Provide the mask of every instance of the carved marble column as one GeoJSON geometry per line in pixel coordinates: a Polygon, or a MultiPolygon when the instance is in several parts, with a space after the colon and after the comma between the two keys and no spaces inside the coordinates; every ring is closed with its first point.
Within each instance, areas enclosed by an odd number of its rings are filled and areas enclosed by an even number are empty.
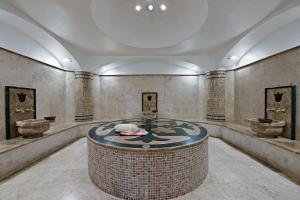
{"type": "Polygon", "coordinates": [[[86,121],[93,120],[94,115],[93,96],[92,92],[93,88],[93,74],[89,72],[79,71],[75,73],[75,82],[74,80],[75,86],[75,121],[86,121]]]}
{"type": "Polygon", "coordinates": [[[224,71],[211,71],[206,74],[208,85],[207,109],[207,120],[218,121],[225,121],[225,86],[226,72],[224,71]]]}

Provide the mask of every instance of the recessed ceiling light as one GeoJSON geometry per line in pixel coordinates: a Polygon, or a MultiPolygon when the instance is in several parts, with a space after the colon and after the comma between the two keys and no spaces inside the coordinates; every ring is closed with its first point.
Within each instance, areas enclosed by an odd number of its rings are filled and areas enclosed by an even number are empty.
{"type": "Polygon", "coordinates": [[[135,8],[136,11],[141,11],[142,8],[141,5],[136,5],[135,8]]]}
{"type": "Polygon", "coordinates": [[[165,11],[167,8],[168,7],[164,4],[161,4],[160,7],[162,11],[165,11]]]}
{"type": "Polygon", "coordinates": [[[230,56],[229,55],[228,60],[234,60],[238,59],[238,56],[234,55],[230,56]]]}
{"type": "Polygon", "coordinates": [[[72,59],[70,58],[64,58],[63,61],[66,62],[72,62],[72,59]]]}
{"type": "Polygon", "coordinates": [[[153,4],[149,4],[147,7],[147,8],[149,11],[153,11],[154,9],[154,5],[153,4]]]}

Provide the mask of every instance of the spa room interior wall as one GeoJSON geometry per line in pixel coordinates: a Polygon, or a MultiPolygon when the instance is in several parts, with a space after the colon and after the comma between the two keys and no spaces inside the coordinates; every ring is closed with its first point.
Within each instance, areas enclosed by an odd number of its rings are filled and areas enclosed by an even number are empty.
{"type": "Polygon", "coordinates": [[[114,76],[100,77],[100,89],[99,94],[100,100],[96,103],[95,107],[98,113],[98,118],[112,119],[121,118],[129,118],[141,116],[142,108],[142,92],[158,92],[158,115],[161,117],[165,117],[181,119],[194,119],[205,118],[206,97],[204,93],[205,83],[205,76],[159,76],[151,75],[149,76],[114,76]]]}
{"type": "Polygon", "coordinates": [[[299,93],[300,85],[300,47],[299,47],[274,56],[242,68],[235,71],[235,119],[236,123],[246,125],[248,124],[243,120],[250,118],[264,117],[264,104],[265,88],[273,87],[290,85],[292,84],[297,86],[297,92],[296,99],[297,97],[296,114],[296,132],[297,140],[300,140],[300,91],[299,93]]]}
{"type": "Polygon", "coordinates": [[[74,106],[72,82],[73,80],[73,73],[69,73],[56,69],[50,67],[44,64],[22,56],[2,49],[0,49],[0,112],[1,116],[0,125],[0,140],[4,140],[6,132],[5,129],[5,86],[13,86],[20,87],[35,88],[37,93],[37,118],[44,118],[42,117],[53,115],[57,117],[54,126],[58,125],[73,122],[74,118],[74,106]]]}

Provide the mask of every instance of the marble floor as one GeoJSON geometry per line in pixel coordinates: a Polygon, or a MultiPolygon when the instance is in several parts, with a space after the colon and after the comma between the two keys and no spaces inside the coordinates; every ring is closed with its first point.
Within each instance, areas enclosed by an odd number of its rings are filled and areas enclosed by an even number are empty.
{"type": "MultiPolygon", "coordinates": [[[[300,200],[300,187],[284,177],[266,167],[218,139],[214,138],[209,138],[209,175],[203,184],[194,191],[176,199],[183,200],[266,200],[300,200]]],[[[118,199],[99,190],[90,180],[87,173],[86,139],[81,139],[52,155],[0,184],[0,199],[3,200],[116,200],[118,199]]]]}

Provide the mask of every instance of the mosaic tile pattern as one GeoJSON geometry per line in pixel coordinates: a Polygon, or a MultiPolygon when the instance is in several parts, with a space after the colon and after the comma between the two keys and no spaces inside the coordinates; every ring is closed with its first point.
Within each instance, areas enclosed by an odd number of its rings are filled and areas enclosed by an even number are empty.
{"type": "Polygon", "coordinates": [[[98,142],[104,145],[115,148],[122,148],[139,150],[142,149],[146,150],[169,149],[185,147],[187,145],[193,145],[207,137],[207,130],[200,125],[196,123],[178,120],[166,119],[140,120],[142,119],[129,119],[127,120],[121,120],[103,123],[93,128],[89,132],[89,137],[98,142]],[[146,129],[148,135],[140,137],[141,136],[124,136],[120,137],[119,133],[115,132],[114,127],[115,126],[122,123],[126,123],[136,124],[138,127],[146,129]]]}
{"type": "Polygon", "coordinates": [[[78,71],[74,73],[75,77],[75,82],[74,80],[75,86],[75,105],[76,103],[75,110],[75,121],[88,121],[93,119],[94,115],[93,96],[92,91],[93,83],[92,85],[93,78],[93,74],[92,74],[88,72],[78,71]]]}
{"type": "Polygon", "coordinates": [[[224,71],[212,71],[207,73],[208,87],[207,108],[207,118],[208,120],[219,121],[225,121],[225,86],[226,72],[224,71]]]}
{"type": "Polygon", "coordinates": [[[95,142],[88,136],[88,165],[89,175],[94,184],[105,192],[123,199],[160,199],[164,200],[183,195],[192,191],[201,185],[208,173],[208,148],[207,137],[196,145],[188,146],[179,149],[156,151],[147,151],[143,150],[137,151],[128,151],[120,149],[113,149],[95,142]]]}

